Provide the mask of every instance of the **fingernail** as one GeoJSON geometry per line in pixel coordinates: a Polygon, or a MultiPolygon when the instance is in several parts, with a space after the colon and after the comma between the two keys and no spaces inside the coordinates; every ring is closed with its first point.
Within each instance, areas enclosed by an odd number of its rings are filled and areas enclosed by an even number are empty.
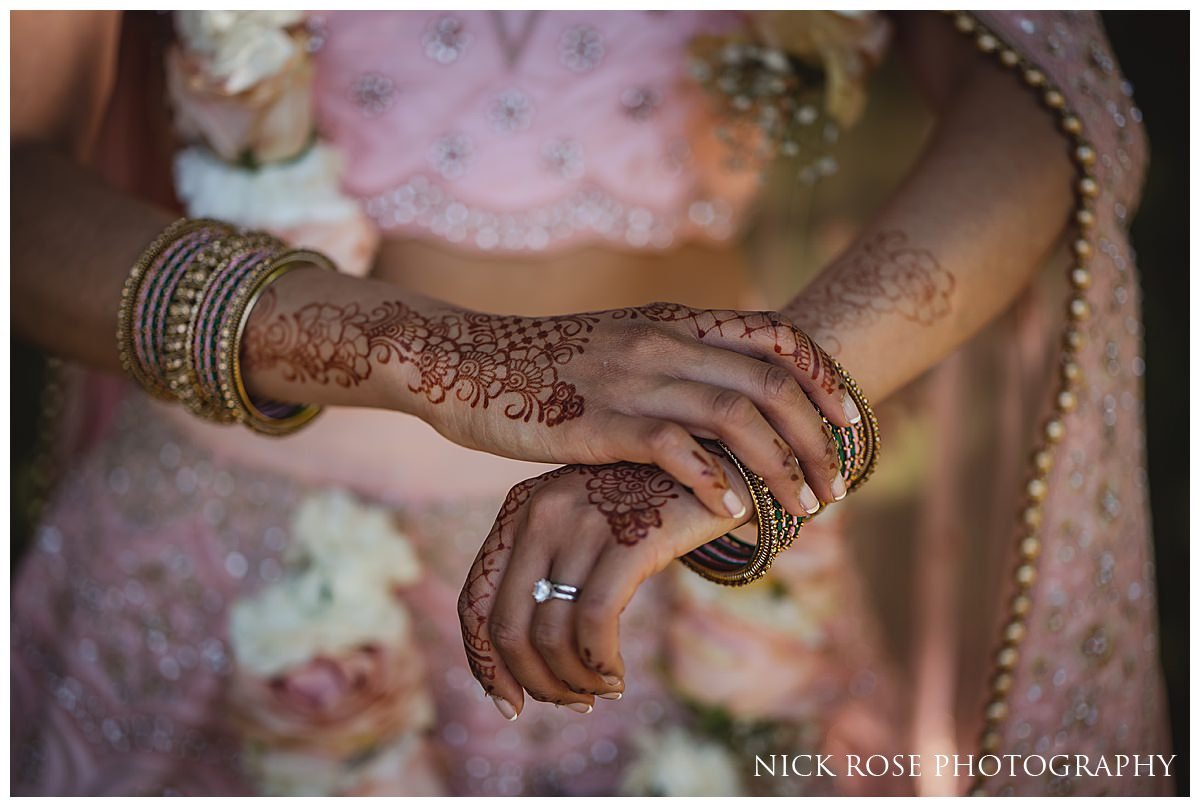
{"type": "Polygon", "coordinates": [[[833,495],[835,501],[841,501],[847,494],[847,488],[844,478],[838,473],[831,482],[831,488],[833,495]]]}
{"type": "Polygon", "coordinates": [[[856,425],[861,422],[861,414],[858,408],[849,393],[843,394],[842,403],[843,410],[850,423],[856,425]]]}
{"type": "Polygon", "coordinates": [[[517,713],[515,707],[507,701],[499,696],[492,695],[490,696],[500,713],[509,721],[514,721],[517,717],[517,713]]]}
{"type": "Polygon", "coordinates": [[[623,697],[623,693],[619,692],[610,692],[608,693],[599,694],[598,697],[605,699],[612,700],[619,700],[623,697]]]}
{"type": "Polygon", "coordinates": [[[799,497],[801,503],[807,513],[811,515],[816,513],[820,509],[821,503],[809,485],[805,481],[800,488],[799,497]]]}
{"type": "Polygon", "coordinates": [[[579,702],[573,702],[575,703],[566,704],[566,707],[571,710],[581,714],[590,714],[593,710],[593,705],[579,702]]]}
{"type": "Polygon", "coordinates": [[[731,517],[736,518],[742,518],[746,513],[746,506],[732,489],[726,491],[723,497],[723,502],[731,517]]]}
{"type": "Polygon", "coordinates": [[[609,686],[617,686],[621,683],[621,679],[617,676],[609,674],[601,675],[602,680],[609,686]]]}

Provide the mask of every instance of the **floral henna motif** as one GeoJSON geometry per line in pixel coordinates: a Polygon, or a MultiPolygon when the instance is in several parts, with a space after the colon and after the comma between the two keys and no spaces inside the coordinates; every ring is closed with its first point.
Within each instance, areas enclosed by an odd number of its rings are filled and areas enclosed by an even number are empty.
{"type": "Polygon", "coordinates": [[[488,618],[499,583],[513,545],[512,524],[540,485],[559,477],[575,474],[585,477],[589,503],[605,516],[614,538],[623,545],[633,545],[647,537],[650,531],[663,525],[661,509],[669,500],[678,498],[673,478],[655,466],[620,463],[603,466],[565,466],[519,484],[510,491],[498,514],[493,526],[482,546],[458,599],[463,641],[469,668],[488,694],[493,694],[498,662],[490,633],[488,618]]]}
{"type": "Polygon", "coordinates": [[[581,466],[580,471],[591,478],[587,479],[588,500],[607,520],[613,536],[621,545],[633,545],[646,538],[651,529],[661,528],[663,524],[661,509],[669,500],[679,497],[674,490],[676,483],[670,476],[655,466],[621,463],[604,466],[581,466]]]}
{"type": "Polygon", "coordinates": [[[845,262],[845,270],[834,275],[822,288],[804,295],[803,321],[827,344],[837,350],[839,344],[834,334],[840,330],[869,326],[885,314],[894,313],[916,324],[930,325],[949,314],[956,280],[928,250],[912,247],[905,232],[891,230],[879,232],[868,239],[845,262]]]}
{"type": "Polygon", "coordinates": [[[274,312],[278,301],[270,288],[260,301],[258,323],[247,329],[243,342],[243,360],[247,367],[280,370],[288,381],[355,386],[370,378],[374,364],[412,364],[418,369],[418,383],[409,385],[412,392],[422,394],[434,405],[444,402],[450,394],[469,406],[487,408],[494,401],[504,400],[504,415],[511,419],[556,425],[584,414],[584,400],[575,387],[559,378],[560,368],[581,353],[598,318],[586,315],[544,318],[500,317],[451,310],[427,317],[399,301],[385,301],[367,313],[354,304],[313,303],[287,314],[274,312]]]}

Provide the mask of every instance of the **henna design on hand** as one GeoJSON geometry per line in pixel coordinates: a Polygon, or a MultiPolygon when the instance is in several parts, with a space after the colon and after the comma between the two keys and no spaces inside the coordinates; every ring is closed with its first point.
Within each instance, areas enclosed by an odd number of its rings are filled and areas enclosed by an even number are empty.
{"type": "Polygon", "coordinates": [[[495,521],[472,566],[472,570],[459,595],[458,603],[463,641],[470,670],[489,695],[493,693],[497,661],[487,618],[499,583],[499,579],[513,543],[510,526],[537,488],[546,482],[574,472],[574,466],[564,466],[537,477],[523,481],[512,488],[503,503],[495,521]]]}
{"type": "Polygon", "coordinates": [[[243,362],[248,369],[278,369],[288,381],[355,386],[370,378],[374,364],[413,364],[420,379],[408,389],[440,405],[451,393],[467,406],[487,408],[494,400],[509,400],[503,411],[507,418],[553,426],[583,415],[585,401],[573,385],[560,379],[559,369],[581,353],[598,318],[587,315],[538,318],[501,317],[471,312],[445,311],[428,317],[397,300],[383,302],[367,313],[356,304],[310,303],[291,313],[276,313],[277,300],[271,288],[260,298],[257,322],[247,327],[243,342],[243,362]]]}
{"type": "Polygon", "coordinates": [[[529,479],[513,487],[504,501],[492,528],[484,542],[458,599],[462,635],[469,668],[488,694],[493,694],[497,660],[490,636],[487,617],[497,589],[502,568],[500,562],[511,548],[511,537],[506,535],[507,527],[540,483],[541,479],[529,479]]]}
{"type": "Polygon", "coordinates": [[[835,333],[841,330],[868,326],[885,314],[894,313],[915,324],[930,325],[949,314],[956,281],[954,276],[942,266],[930,251],[909,245],[909,238],[903,231],[890,230],[877,233],[864,241],[858,249],[842,261],[845,270],[831,274],[829,280],[820,287],[802,295],[803,308],[795,316],[836,352],[841,349],[835,333]]]}
{"type": "Polygon", "coordinates": [[[622,545],[633,545],[647,537],[651,529],[661,528],[663,524],[661,509],[669,500],[678,498],[673,478],[655,466],[625,463],[600,466],[565,466],[518,484],[510,490],[472,566],[472,570],[459,595],[458,603],[464,647],[470,669],[488,694],[493,694],[497,663],[494,645],[490,636],[488,618],[506,561],[513,544],[512,524],[540,486],[552,480],[574,474],[584,477],[589,502],[606,518],[614,538],[622,545]]]}
{"type": "Polygon", "coordinates": [[[628,308],[613,312],[614,319],[636,319],[640,317],[656,322],[689,322],[698,340],[702,341],[715,335],[728,338],[754,339],[765,330],[773,339],[773,349],[776,354],[789,359],[802,372],[806,373],[829,394],[837,388],[837,375],[829,355],[806,334],[775,312],[743,312],[732,310],[701,310],[674,303],[659,302],[636,308],[628,308]]]}
{"type": "Polygon", "coordinates": [[[715,490],[723,491],[729,489],[729,482],[724,469],[716,459],[717,455],[711,456],[694,451],[691,456],[705,467],[701,475],[710,481],[715,490]]]}
{"type": "Polygon", "coordinates": [[[580,466],[579,471],[587,476],[588,501],[605,517],[615,540],[622,545],[634,545],[647,537],[651,529],[661,528],[663,524],[661,509],[669,500],[678,498],[675,480],[656,466],[625,463],[603,466],[580,466]]]}

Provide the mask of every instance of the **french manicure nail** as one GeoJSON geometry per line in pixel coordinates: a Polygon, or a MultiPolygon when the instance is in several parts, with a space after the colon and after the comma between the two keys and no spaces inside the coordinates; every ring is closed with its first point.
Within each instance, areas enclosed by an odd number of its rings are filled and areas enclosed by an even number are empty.
{"type": "Polygon", "coordinates": [[[841,501],[847,494],[847,488],[844,478],[838,473],[831,482],[831,490],[835,501],[841,501]]]}
{"type": "Polygon", "coordinates": [[[819,510],[821,505],[819,500],[809,485],[805,481],[802,485],[799,492],[799,499],[806,512],[810,515],[814,514],[819,510]]]}
{"type": "Polygon", "coordinates": [[[609,686],[617,686],[621,683],[621,679],[617,676],[609,674],[601,675],[602,680],[609,686]]]}
{"type": "Polygon", "coordinates": [[[515,720],[518,716],[514,706],[500,696],[492,695],[490,696],[500,713],[510,722],[515,720]]]}
{"type": "Polygon", "coordinates": [[[732,489],[726,491],[723,497],[723,502],[728,511],[730,516],[734,518],[742,518],[746,513],[746,506],[732,489]]]}
{"type": "Polygon", "coordinates": [[[849,393],[844,393],[842,400],[842,404],[843,410],[850,423],[856,425],[861,422],[862,417],[859,410],[849,393]]]}
{"type": "Polygon", "coordinates": [[[590,714],[593,710],[593,706],[590,704],[578,702],[566,704],[567,708],[581,714],[590,714]]]}
{"type": "Polygon", "coordinates": [[[598,697],[605,699],[612,700],[619,700],[623,697],[623,693],[619,692],[611,692],[598,695],[598,697]]]}

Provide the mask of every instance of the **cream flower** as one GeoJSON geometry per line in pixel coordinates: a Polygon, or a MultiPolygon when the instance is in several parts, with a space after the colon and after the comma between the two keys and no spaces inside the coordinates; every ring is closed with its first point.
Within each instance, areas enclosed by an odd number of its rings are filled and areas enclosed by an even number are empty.
{"type": "Polygon", "coordinates": [[[331,489],[309,496],[303,501],[293,517],[292,531],[294,540],[287,553],[289,559],[311,559],[318,564],[346,574],[356,582],[370,583],[383,590],[416,582],[421,574],[420,562],[406,536],[398,530],[393,514],[385,508],[364,504],[343,490],[331,489]]]}
{"type": "Polygon", "coordinates": [[[298,52],[300,46],[286,30],[304,20],[304,12],[268,11],[180,11],[175,13],[176,28],[184,45],[192,52],[207,57],[207,71],[212,78],[218,79],[224,91],[231,94],[239,93],[282,70],[298,52]]]}
{"type": "Polygon", "coordinates": [[[341,157],[329,146],[315,145],[295,161],[249,169],[227,163],[208,150],[200,147],[185,148],[176,156],[174,168],[176,191],[184,203],[189,216],[218,218],[251,228],[283,228],[299,226],[307,222],[336,222],[352,219],[361,212],[355,200],[341,193],[339,186],[341,157]]]}
{"type": "Polygon", "coordinates": [[[243,755],[246,766],[256,782],[261,795],[273,796],[388,795],[445,795],[434,754],[425,739],[414,733],[406,733],[390,743],[372,751],[368,757],[350,764],[343,760],[300,750],[253,746],[243,755]]]}
{"type": "Polygon", "coordinates": [[[166,54],[167,90],[174,113],[175,126],[180,137],[189,142],[204,142],[226,160],[262,163],[293,159],[306,148],[312,136],[312,63],[301,50],[293,53],[284,67],[241,91],[231,91],[223,78],[212,76],[210,58],[173,45],[166,54]]]}
{"type": "Polygon", "coordinates": [[[353,575],[316,565],[297,574],[290,574],[281,581],[266,588],[253,598],[240,600],[231,608],[230,637],[238,664],[258,675],[271,676],[320,654],[335,654],[364,643],[401,641],[408,637],[411,628],[409,614],[388,590],[379,590],[374,581],[365,581],[353,575]]]}
{"type": "Polygon", "coordinates": [[[739,796],[746,795],[735,758],[727,749],[708,740],[691,736],[681,728],[673,727],[664,732],[639,734],[634,740],[638,754],[637,760],[626,769],[620,788],[622,795],[664,796],[739,796]]]}
{"type": "Polygon", "coordinates": [[[839,513],[833,512],[804,527],[797,545],[777,558],[768,579],[755,585],[733,589],[715,586],[681,568],[674,571],[676,585],[665,639],[665,667],[673,686],[695,700],[721,708],[734,717],[754,719],[810,720],[843,694],[846,687],[845,648],[839,638],[852,635],[855,625],[845,606],[851,598],[845,567],[846,560],[838,529],[839,513]]]}
{"type": "Polygon", "coordinates": [[[326,491],[306,498],[292,519],[293,542],[285,553],[288,574],[281,580],[261,590],[256,596],[238,601],[231,610],[230,637],[238,664],[255,675],[271,676],[321,655],[332,656],[366,644],[394,645],[408,640],[411,627],[409,614],[393,590],[418,580],[422,568],[408,539],[397,530],[389,512],[362,504],[343,491],[326,491]]]}
{"type": "Polygon", "coordinates": [[[251,169],[228,163],[204,147],[186,148],[177,154],[174,167],[176,191],[189,216],[214,218],[235,223],[247,228],[268,230],[292,244],[318,250],[329,256],[342,272],[359,276],[367,274],[379,240],[378,230],[355,199],[340,192],[339,181],[342,163],[339,155],[333,148],[317,143],[295,160],[251,169]]]}

